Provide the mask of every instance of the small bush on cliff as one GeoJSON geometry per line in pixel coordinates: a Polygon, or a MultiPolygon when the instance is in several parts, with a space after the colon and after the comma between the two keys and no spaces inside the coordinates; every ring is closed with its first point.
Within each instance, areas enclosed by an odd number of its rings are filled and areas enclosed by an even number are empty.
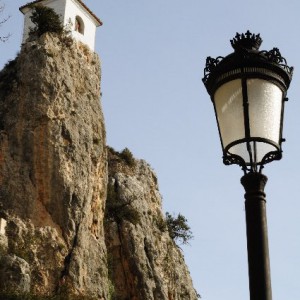
{"type": "Polygon", "coordinates": [[[190,227],[187,223],[187,219],[181,214],[179,213],[176,217],[167,212],[166,215],[166,222],[169,233],[171,238],[176,242],[180,242],[180,244],[189,244],[189,242],[193,237],[190,227]]]}
{"type": "Polygon", "coordinates": [[[118,193],[116,189],[116,185],[108,184],[107,191],[107,199],[106,204],[105,219],[108,220],[113,220],[118,223],[120,223],[124,220],[128,221],[133,224],[136,225],[140,220],[140,216],[137,210],[132,207],[131,204],[135,199],[131,199],[126,202],[120,200],[119,197],[118,193]]]}
{"type": "Polygon", "coordinates": [[[135,160],[131,151],[127,148],[125,148],[120,154],[121,158],[131,167],[135,166],[135,160]]]}
{"type": "Polygon", "coordinates": [[[30,35],[37,35],[38,37],[47,32],[51,32],[55,33],[62,34],[64,30],[63,25],[58,14],[51,8],[39,5],[37,5],[33,7],[32,14],[30,18],[33,23],[35,26],[32,28],[30,28],[30,35]]]}
{"type": "Polygon", "coordinates": [[[125,148],[120,152],[117,151],[111,147],[108,147],[109,152],[114,156],[115,156],[122,160],[130,167],[134,167],[136,164],[136,160],[134,158],[132,153],[127,147],[125,148]]]}
{"type": "Polygon", "coordinates": [[[9,60],[5,65],[3,69],[0,73],[0,89],[3,94],[2,96],[4,96],[8,94],[12,89],[19,81],[18,71],[18,67],[17,63],[18,55],[17,56],[14,60],[9,60]]]}

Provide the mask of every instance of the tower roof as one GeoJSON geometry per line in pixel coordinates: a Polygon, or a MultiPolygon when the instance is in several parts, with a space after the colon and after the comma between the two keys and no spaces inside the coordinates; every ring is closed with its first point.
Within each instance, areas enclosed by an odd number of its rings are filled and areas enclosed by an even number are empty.
{"type": "MultiPolygon", "coordinates": [[[[97,26],[101,26],[103,24],[101,20],[80,0],[73,0],[76,2],[85,10],[91,15],[93,19],[95,19],[97,26]]],[[[28,3],[20,7],[19,10],[24,14],[23,9],[26,8],[31,5],[39,3],[44,1],[46,0],[37,0],[28,3]]]]}

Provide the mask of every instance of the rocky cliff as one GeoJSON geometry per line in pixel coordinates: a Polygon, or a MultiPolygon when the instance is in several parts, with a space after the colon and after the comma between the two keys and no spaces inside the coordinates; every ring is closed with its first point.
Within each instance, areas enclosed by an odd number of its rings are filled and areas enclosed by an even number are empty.
{"type": "Polygon", "coordinates": [[[58,299],[119,299],[154,300],[197,299],[182,253],[169,236],[161,209],[161,200],[155,175],[144,161],[131,160],[106,147],[104,122],[100,101],[100,64],[98,56],[90,51],[83,45],[53,34],[44,34],[41,38],[25,43],[16,59],[8,63],[0,74],[0,290],[3,295],[21,295],[21,300],[36,294],[41,300],[54,295],[58,299]]]}

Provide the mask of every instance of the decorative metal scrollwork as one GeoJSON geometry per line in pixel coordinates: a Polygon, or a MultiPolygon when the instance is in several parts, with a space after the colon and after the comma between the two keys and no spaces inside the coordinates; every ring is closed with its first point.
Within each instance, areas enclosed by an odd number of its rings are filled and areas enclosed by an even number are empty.
{"type": "Polygon", "coordinates": [[[281,54],[278,48],[273,48],[272,50],[268,51],[261,51],[260,54],[262,54],[269,62],[277,64],[281,67],[291,76],[292,76],[293,72],[293,67],[289,67],[286,60],[281,54]]]}
{"type": "Polygon", "coordinates": [[[240,166],[244,169],[246,166],[245,162],[240,156],[228,153],[226,153],[223,157],[223,162],[225,165],[229,165],[236,164],[240,166]]]}
{"type": "Polygon", "coordinates": [[[278,48],[273,48],[273,49],[265,53],[265,55],[268,59],[269,61],[280,64],[283,63],[287,64],[286,60],[282,56],[278,48]]]}
{"type": "Polygon", "coordinates": [[[204,69],[204,78],[201,80],[205,83],[206,83],[210,75],[218,65],[218,64],[225,58],[220,56],[216,58],[208,57],[207,57],[206,61],[206,65],[204,69]]]}
{"type": "Polygon", "coordinates": [[[272,162],[270,161],[279,160],[283,157],[282,156],[281,152],[276,151],[272,151],[272,152],[267,153],[262,160],[261,164],[263,164],[263,165],[272,162]]]}

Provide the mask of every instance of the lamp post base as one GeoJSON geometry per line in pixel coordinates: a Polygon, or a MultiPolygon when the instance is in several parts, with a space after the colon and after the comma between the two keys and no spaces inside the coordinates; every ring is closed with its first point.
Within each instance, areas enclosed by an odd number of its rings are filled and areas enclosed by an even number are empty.
{"type": "Polygon", "coordinates": [[[267,181],[267,177],[260,173],[248,173],[241,178],[241,182],[245,189],[245,204],[246,218],[247,238],[248,260],[249,280],[250,300],[272,300],[270,268],[267,225],[266,210],[266,202],[264,188],[267,181]]]}

